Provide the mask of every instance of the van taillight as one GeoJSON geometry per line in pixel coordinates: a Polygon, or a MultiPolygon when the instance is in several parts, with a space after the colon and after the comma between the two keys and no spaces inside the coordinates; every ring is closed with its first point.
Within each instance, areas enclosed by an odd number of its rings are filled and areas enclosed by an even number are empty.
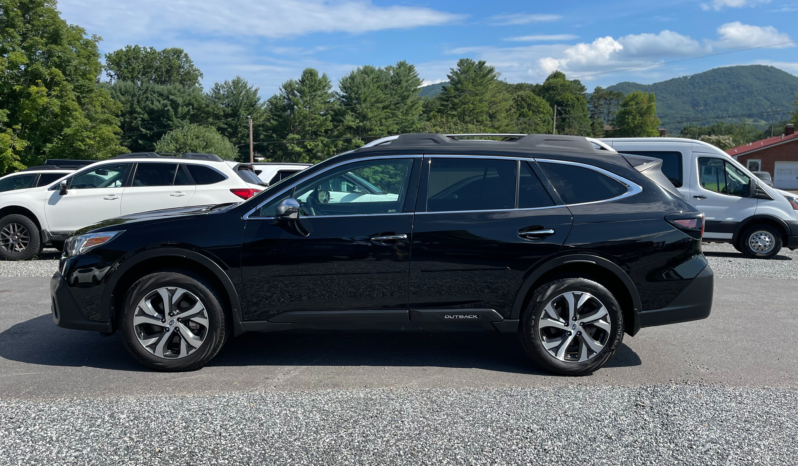
{"type": "Polygon", "coordinates": [[[231,192],[237,196],[245,200],[249,199],[262,190],[254,189],[245,189],[230,189],[231,192]]]}
{"type": "Polygon", "coordinates": [[[687,214],[681,213],[667,215],[666,220],[676,227],[694,237],[700,239],[703,237],[705,228],[705,217],[703,213],[689,213],[687,214]]]}

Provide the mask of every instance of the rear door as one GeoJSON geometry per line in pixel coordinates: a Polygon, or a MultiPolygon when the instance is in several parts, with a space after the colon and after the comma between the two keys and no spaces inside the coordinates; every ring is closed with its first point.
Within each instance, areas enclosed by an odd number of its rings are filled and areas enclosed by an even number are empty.
{"type": "Polygon", "coordinates": [[[186,206],[192,197],[196,188],[190,183],[183,167],[179,163],[165,162],[148,162],[137,164],[130,185],[124,189],[123,200],[121,204],[121,215],[186,206]]]}
{"type": "Polygon", "coordinates": [[[544,187],[533,163],[504,157],[446,156],[432,156],[425,160],[414,225],[410,274],[410,300],[411,318],[426,321],[452,319],[452,312],[489,319],[491,309],[505,319],[510,318],[515,297],[526,275],[542,260],[557,253],[571,230],[571,215],[569,210],[554,200],[544,187]]]}

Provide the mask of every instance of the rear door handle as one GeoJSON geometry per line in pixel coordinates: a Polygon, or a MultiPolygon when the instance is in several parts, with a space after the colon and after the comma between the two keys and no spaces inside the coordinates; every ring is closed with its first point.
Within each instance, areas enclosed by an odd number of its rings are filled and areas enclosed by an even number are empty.
{"type": "Polygon", "coordinates": [[[185,193],[181,192],[173,192],[175,193],[171,193],[170,196],[175,197],[180,197],[185,196],[185,193]]]}
{"type": "Polygon", "coordinates": [[[380,243],[390,242],[394,242],[403,240],[407,240],[407,234],[398,234],[396,235],[375,236],[371,237],[372,241],[380,243]]]}
{"type": "Polygon", "coordinates": [[[707,196],[705,196],[695,195],[697,196],[692,196],[696,199],[702,200],[707,198],[705,197],[707,196]]]}
{"type": "Polygon", "coordinates": [[[533,239],[540,238],[548,236],[555,234],[555,230],[551,229],[539,229],[541,230],[523,231],[523,230],[518,232],[519,237],[526,239],[533,239]]]}
{"type": "Polygon", "coordinates": [[[114,195],[108,195],[110,196],[106,196],[102,199],[109,200],[115,200],[119,198],[118,196],[114,195]]]}

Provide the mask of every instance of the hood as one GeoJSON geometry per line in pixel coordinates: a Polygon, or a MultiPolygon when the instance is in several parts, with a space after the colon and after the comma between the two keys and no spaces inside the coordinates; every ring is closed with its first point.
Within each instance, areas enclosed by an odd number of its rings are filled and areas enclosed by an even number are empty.
{"type": "Polygon", "coordinates": [[[233,206],[238,205],[238,203],[182,207],[166,209],[137,213],[109,219],[99,222],[76,231],[75,235],[108,228],[114,229],[121,225],[126,225],[136,223],[149,222],[163,220],[174,220],[180,218],[216,214],[226,211],[233,206]]]}
{"type": "Polygon", "coordinates": [[[798,194],[789,192],[790,191],[785,191],[773,188],[771,189],[773,189],[777,192],[785,197],[790,198],[798,198],[798,194]]]}

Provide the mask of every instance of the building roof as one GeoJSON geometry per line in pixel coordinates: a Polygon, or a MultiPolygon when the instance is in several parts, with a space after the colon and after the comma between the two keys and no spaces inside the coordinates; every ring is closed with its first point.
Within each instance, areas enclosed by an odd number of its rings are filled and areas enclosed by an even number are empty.
{"type": "Polygon", "coordinates": [[[798,132],[787,136],[784,135],[776,136],[733,148],[726,151],[729,155],[734,157],[758,151],[759,150],[794,141],[798,141],[798,132]]]}

